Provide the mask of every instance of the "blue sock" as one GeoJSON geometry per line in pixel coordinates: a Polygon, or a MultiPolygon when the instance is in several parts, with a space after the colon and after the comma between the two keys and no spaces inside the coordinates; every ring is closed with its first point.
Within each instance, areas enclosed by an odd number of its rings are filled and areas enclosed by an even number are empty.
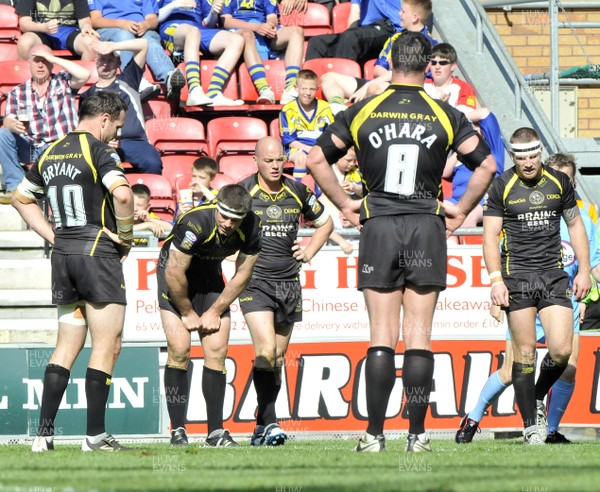
{"type": "Polygon", "coordinates": [[[551,391],[550,402],[548,408],[548,433],[558,431],[560,421],[569,403],[574,391],[575,382],[568,382],[558,379],[552,387],[551,391]]]}
{"type": "Polygon", "coordinates": [[[468,417],[473,420],[480,422],[487,408],[497,400],[507,386],[503,384],[499,377],[499,371],[495,371],[489,378],[482,390],[476,405],[473,410],[469,412],[468,417]]]}

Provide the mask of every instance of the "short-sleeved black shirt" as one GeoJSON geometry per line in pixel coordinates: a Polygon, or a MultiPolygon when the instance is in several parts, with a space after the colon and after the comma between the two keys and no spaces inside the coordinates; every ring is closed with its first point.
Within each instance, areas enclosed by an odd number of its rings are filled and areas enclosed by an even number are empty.
{"type": "Polygon", "coordinates": [[[193,257],[187,272],[188,279],[193,283],[194,275],[202,275],[202,270],[208,266],[220,269],[221,262],[227,257],[239,251],[247,255],[255,255],[259,253],[261,248],[261,234],[260,219],[252,212],[248,213],[237,230],[224,239],[219,233],[215,215],[216,209],[216,201],[194,208],[181,216],[177,221],[171,233],[164,243],[160,253],[158,266],[160,270],[166,267],[170,249],[174,248],[183,253],[193,257]]]}
{"type": "Polygon", "coordinates": [[[448,153],[451,149],[455,150],[462,142],[476,133],[464,114],[445,103],[429,97],[421,86],[392,84],[384,93],[362,101],[336,116],[334,123],[328,127],[317,143],[322,149],[330,165],[345,154],[345,150],[337,151],[325,145],[332,133],[341,139],[347,149],[354,145],[367,195],[361,210],[361,223],[369,218],[382,215],[423,214],[443,215],[441,181],[448,153]]]}
{"type": "Polygon", "coordinates": [[[248,190],[253,199],[252,209],[261,219],[263,234],[263,247],[258,260],[254,268],[253,276],[257,278],[287,280],[295,278],[301,268],[299,262],[293,258],[292,250],[297,234],[301,217],[304,216],[307,221],[315,222],[319,220],[325,212],[323,205],[319,202],[313,192],[305,185],[284,176],[282,180],[282,188],[278,193],[273,194],[261,188],[258,182],[258,175],[255,174],[238,183],[248,190]]]}
{"type": "Polygon", "coordinates": [[[26,197],[32,199],[44,195],[48,197],[56,230],[54,251],[60,253],[110,257],[119,256],[116,244],[102,231],[104,226],[116,233],[116,223],[110,191],[121,185],[129,186],[123,172],[120,159],[113,149],[86,132],[73,131],[50,146],[26,175],[18,190],[26,197]]]}
{"type": "Polygon", "coordinates": [[[577,207],[574,190],[567,175],[543,165],[541,177],[535,181],[520,180],[513,167],[506,171],[493,181],[484,208],[484,216],[503,217],[503,236],[501,254],[503,274],[508,275],[520,272],[527,272],[552,269],[562,269],[562,250],[560,232],[560,220],[564,211],[577,207]]]}
{"type": "Polygon", "coordinates": [[[30,16],[34,22],[44,23],[54,19],[58,20],[60,25],[78,27],[78,20],[91,16],[90,15],[88,4],[85,0],[18,0],[15,5],[16,13],[20,16],[30,16]]]}

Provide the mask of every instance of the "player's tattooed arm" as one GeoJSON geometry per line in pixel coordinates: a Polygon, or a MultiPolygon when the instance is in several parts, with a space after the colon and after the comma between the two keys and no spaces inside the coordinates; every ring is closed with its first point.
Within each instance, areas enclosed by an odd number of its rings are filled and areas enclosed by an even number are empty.
{"type": "Polygon", "coordinates": [[[579,207],[577,205],[569,209],[564,210],[563,213],[563,217],[565,221],[567,224],[573,221],[576,217],[580,215],[579,207]]]}

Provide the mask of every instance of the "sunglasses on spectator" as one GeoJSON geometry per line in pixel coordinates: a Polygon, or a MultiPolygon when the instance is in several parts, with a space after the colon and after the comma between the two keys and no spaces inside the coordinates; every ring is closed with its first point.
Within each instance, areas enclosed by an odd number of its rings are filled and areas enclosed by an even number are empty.
{"type": "Polygon", "coordinates": [[[432,66],[440,65],[443,66],[449,65],[451,62],[447,60],[431,60],[430,62],[432,66]]]}

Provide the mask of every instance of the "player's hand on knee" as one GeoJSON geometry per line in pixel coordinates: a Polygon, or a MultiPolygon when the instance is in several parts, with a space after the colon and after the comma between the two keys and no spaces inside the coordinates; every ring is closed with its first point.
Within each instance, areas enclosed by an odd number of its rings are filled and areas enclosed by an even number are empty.
{"type": "Polygon", "coordinates": [[[221,317],[218,315],[208,310],[200,317],[199,322],[199,332],[203,334],[208,334],[213,333],[219,331],[221,324],[221,317]]]}
{"type": "Polygon", "coordinates": [[[201,326],[200,317],[193,310],[189,314],[181,316],[181,320],[185,329],[190,332],[195,331],[199,331],[201,326]]]}

